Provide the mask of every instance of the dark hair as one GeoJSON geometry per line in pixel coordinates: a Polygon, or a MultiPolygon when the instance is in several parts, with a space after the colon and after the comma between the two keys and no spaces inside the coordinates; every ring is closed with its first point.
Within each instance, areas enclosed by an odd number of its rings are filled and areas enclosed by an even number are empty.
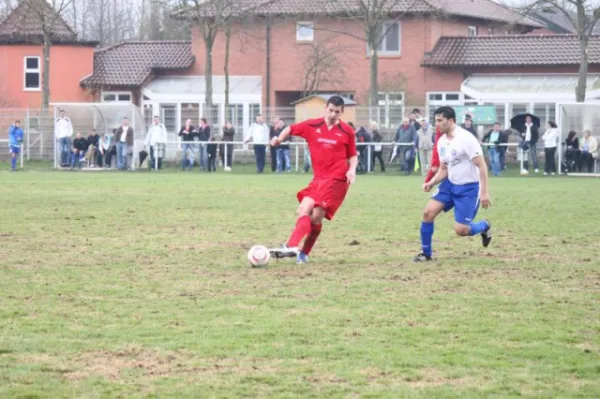
{"type": "Polygon", "coordinates": [[[355,125],[354,126],[353,122],[347,122],[347,124],[353,128],[355,130],[356,130],[355,125]]]}
{"type": "Polygon", "coordinates": [[[452,119],[456,122],[456,115],[455,110],[451,107],[447,106],[443,106],[438,108],[437,108],[434,113],[435,116],[440,115],[445,118],[449,120],[452,119]]]}
{"type": "Polygon", "coordinates": [[[548,124],[550,126],[552,127],[550,128],[557,128],[557,124],[553,121],[549,121],[548,124]]]}
{"type": "Polygon", "coordinates": [[[412,113],[419,113],[420,115],[420,110],[418,108],[414,108],[412,111],[412,113]]]}
{"type": "Polygon", "coordinates": [[[493,124],[496,125],[501,125],[499,121],[497,121],[493,124]]]}
{"type": "Polygon", "coordinates": [[[570,140],[574,138],[577,134],[575,131],[570,131],[568,135],[568,140],[570,140]]]}
{"type": "Polygon", "coordinates": [[[344,100],[341,96],[337,95],[334,95],[329,98],[326,105],[327,106],[330,104],[337,107],[341,107],[343,111],[344,107],[344,100]]]}
{"type": "Polygon", "coordinates": [[[21,123],[20,120],[16,120],[15,123],[16,125],[17,123],[20,124],[21,123]]]}
{"type": "Polygon", "coordinates": [[[207,123],[207,119],[203,117],[203,118],[200,119],[201,122],[206,123],[207,123]]]}

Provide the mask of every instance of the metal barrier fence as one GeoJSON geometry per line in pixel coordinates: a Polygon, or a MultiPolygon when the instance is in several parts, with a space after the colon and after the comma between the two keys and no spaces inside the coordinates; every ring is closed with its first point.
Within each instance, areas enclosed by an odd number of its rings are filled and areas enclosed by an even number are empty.
{"type": "MultiPolygon", "coordinates": [[[[142,147],[147,154],[137,154],[133,156],[134,162],[144,161],[138,167],[145,165],[150,168],[159,169],[165,166],[174,167],[189,168],[189,159],[193,160],[193,164],[208,170],[209,146],[213,146],[215,157],[214,163],[216,167],[226,170],[236,163],[253,163],[257,161],[257,155],[252,148],[255,145],[242,142],[211,141],[207,142],[194,142],[184,145],[178,141],[169,141],[152,150],[142,147]],[[150,154],[155,151],[165,156],[161,158],[150,154]],[[231,163],[226,162],[231,154],[231,163]]],[[[381,157],[386,165],[392,165],[397,158],[399,167],[405,160],[403,150],[412,150],[415,157],[419,154],[412,143],[381,142],[383,143],[356,143],[359,151],[359,165],[365,172],[371,172],[374,168],[375,152],[381,152],[381,157]],[[382,151],[374,151],[379,145],[382,151]]],[[[293,170],[297,172],[308,167],[311,163],[306,142],[289,142],[289,152],[281,154],[280,160],[289,160],[289,165],[279,168],[281,172],[293,170]]],[[[527,155],[516,142],[499,145],[515,151],[515,161],[519,162],[521,171],[527,155]]],[[[281,148],[262,145],[264,149],[264,168],[277,166],[271,163],[275,152],[281,148]]],[[[421,160],[420,165],[420,170],[422,173],[427,165],[423,165],[421,160]]],[[[483,147],[489,147],[484,142],[483,147]]],[[[260,157],[261,149],[258,154],[260,157]]]]}

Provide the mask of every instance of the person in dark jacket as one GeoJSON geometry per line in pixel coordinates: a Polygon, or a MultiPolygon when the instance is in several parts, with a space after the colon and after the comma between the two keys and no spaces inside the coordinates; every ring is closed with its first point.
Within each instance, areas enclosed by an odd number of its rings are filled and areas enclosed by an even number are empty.
{"type": "Polygon", "coordinates": [[[193,142],[197,134],[196,128],[192,125],[192,120],[188,119],[185,124],[181,128],[178,135],[181,139],[182,143],[182,155],[181,166],[182,170],[185,170],[187,164],[190,171],[192,170],[194,162],[194,146],[193,142]]]}
{"type": "Polygon", "coordinates": [[[87,139],[83,138],[81,133],[78,132],[75,139],[73,140],[72,145],[71,168],[72,170],[76,164],[79,169],[81,166],[81,162],[85,156],[85,152],[88,147],[87,139]]]}
{"type": "MultiPolygon", "coordinates": [[[[211,130],[206,118],[200,118],[200,124],[197,135],[198,141],[203,142],[208,142],[211,136],[211,130]]],[[[207,147],[205,143],[201,143],[199,146],[199,158],[200,170],[205,170],[207,166],[207,147]]]]}
{"type": "MultiPolygon", "coordinates": [[[[228,145],[221,144],[220,151],[221,160],[224,166],[224,171],[231,171],[232,159],[234,148],[233,144],[226,144],[228,145]]],[[[230,120],[226,122],[223,128],[222,141],[229,142],[234,142],[235,130],[230,120]]]]}
{"type": "MultiPolygon", "coordinates": [[[[371,170],[374,171],[375,167],[375,161],[379,160],[381,172],[385,172],[385,164],[382,155],[383,151],[383,147],[379,144],[375,144],[373,147],[374,151],[373,152],[373,156],[371,160],[371,170]]],[[[375,143],[380,143],[383,141],[383,137],[380,133],[377,128],[377,123],[373,120],[370,125],[372,137],[372,141],[375,143]]]]}
{"type": "Polygon", "coordinates": [[[473,124],[472,118],[468,113],[465,117],[464,123],[460,126],[464,129],[470,132],[478,139],[479,139],[476,128],[473,124]]]}
{"type": "Polygon", "coordinates": [[[529,151],[528,159],[524,163],[524,169],[529,171],[529,159],[533,159],[533,167],[535,173],[539,173],[537,157],[537,149],[536,145],[539,138],[539,129],[533,122],[532,118],[529,116],[526,117],[526,122],[521,129],[520,134],[522,140],[520,146],[523,150],[525,152],[529,151]]]}
{"type": "Polygon", "coordinates": [[[577,171],[581,171],[581,152],[579,148],[579,140],[575,131],[570,131],[567,138],[565,142],[566,148],[565,158],[568,168],[569,172],[577,171]]]}
{"type": "Polygon", "coordinates": [[[96,160],[99,146],[100,137],[97,132],[96,129],[92,129],[92,133],[87,137],[87,141],[88,147],[86,150],[86,155],[85,157],[88,162],[90,167],[93,167],[96,160]]]}
{"type": "Polygon", "coordinates": [[[217,144],[213,142],[215,141],[215,137],[214,136],[210,138],[210,142],[207,146],[208,172],[215,171],[216,173],[216,168],[217,148],[217,144]]]}
{"type": "MultiPolygon", "coordinates": [[[[278,136],[282,129],[278,129],[279,124],[281,119],[277,116],[275,116],[272,124],[269,129],[269,141],[273,138],[278,136]]],[[[271,165],[272,172],[277,172],[277,147],[270,147],[271,165]]],[[[289,145],[288,148],[289,150],[289,145]]]]}

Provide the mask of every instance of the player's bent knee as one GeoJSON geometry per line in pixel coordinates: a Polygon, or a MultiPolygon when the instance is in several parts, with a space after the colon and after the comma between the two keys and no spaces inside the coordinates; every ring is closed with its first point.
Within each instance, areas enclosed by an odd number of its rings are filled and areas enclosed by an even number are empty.
{"type": "Polygon", "coordinates": [[[321,208],[315,208],[312,213],[311,218],[312,225],[313,224],[321,224],[326,214],[325,210],[321,208]]]}
{"type": "Polygon", "coordinates": [[[423,213],[423,221],[428,222],[433,222],[437,214],[430,209],[426,208],[423,213]]]}
{"type": "Polygon", "coordinates": [[[470,227],[467,225],[462,224],[458,223],[455,223],[454,228],[455,231],[457,235],[462,236],[469,236],[470,234],[470,227]]]}

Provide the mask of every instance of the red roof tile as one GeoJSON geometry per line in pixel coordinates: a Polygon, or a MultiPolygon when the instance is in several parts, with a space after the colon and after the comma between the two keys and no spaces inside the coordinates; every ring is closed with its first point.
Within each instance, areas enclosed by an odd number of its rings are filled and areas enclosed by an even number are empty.
{"type": "Polygon", "coordinates": [[[191,43],[187,41],[149,41],[145,42],[125,42],[96,52],[94,58],[94,74],[82,80],[81,84],[85,87],[132,86],[140,86],[147,81],[155,70],[163,70],[184,69],[190,67],[194,62],[194,57],[191,50],[191,43]]]}
{"type": "MultiPolygon", "coordinates": [[[[579,42],[576,36],[569,35],[557,36],[525,36],[461,37],[444,37],[440,38],[431,53],[425,56],[421,66],[454,67],[523,66],[572,65],[580,64],[579,47],[579,42]]],[[[590,64],[600,63],[600,36],[592,36],[587,50],[590,64]]]]}
{"type": "MultiPolygon", "coordinates": [[[[385,4],[383,9],[391,14],[397,13],[424,14],[437,14],[441,16],[458,16],[497,21],[538,28],[543,27],[539,23],[528,18],[521,16],[516,12],[491,0],[392,0],[385,4]]],[[[258,15],[322,15],[361,14],[361,6],[365,2],[356,0],[240,0],[238,10],[251,10],[258,15]]],[[[173,14],[177,18],[194,18],[198,12],[192,7],[173,14]]],[[[211,2],[207,1],[204,8],[205,16],[214,15],[215,9],[211,2]]]]}

